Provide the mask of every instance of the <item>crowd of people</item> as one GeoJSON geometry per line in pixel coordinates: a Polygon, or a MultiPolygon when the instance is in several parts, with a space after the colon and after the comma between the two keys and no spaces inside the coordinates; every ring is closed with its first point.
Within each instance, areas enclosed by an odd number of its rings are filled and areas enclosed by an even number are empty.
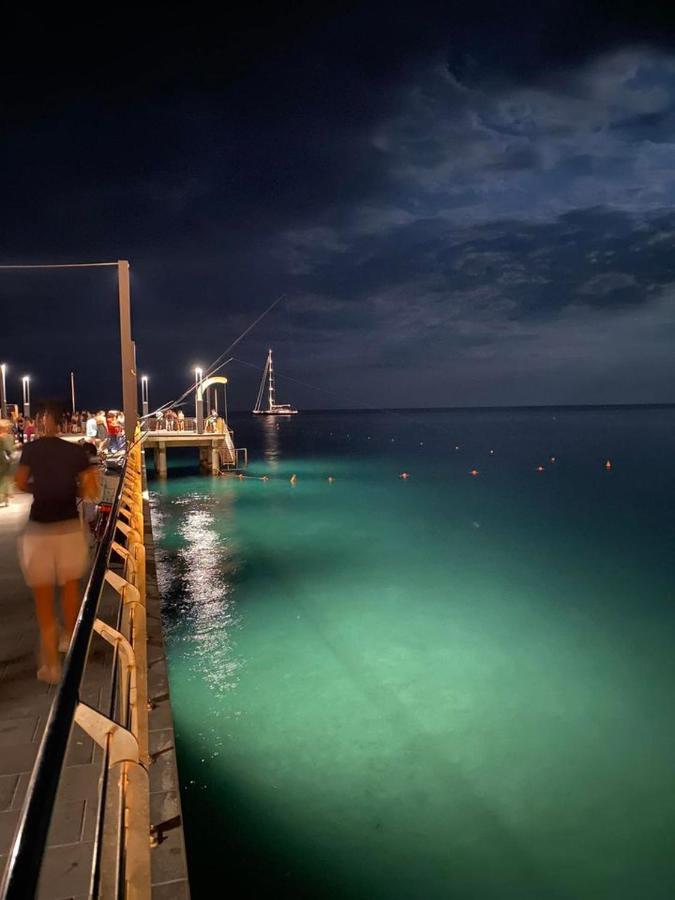
{"type": "MultiPolygon", "coordinates": [[[[124,415],[120,410],[100,410],[96,412],[86,411],[63,412],[56,427],[60,435],[81,435],[84,441],[95,445],[97,452],[116,453],[124,450],[124,415]]],[[[15,443],[21,445],[32,442],[38,435],[35,419],[21,415],[15,406],[8,410],[7,429],[6,433],[13,437],[15,443]]]]}
{"type": "Polygon", "coordinates": [[[185,431],[185,416],[182,409],[176,410],[170,408],[165,410],[159,409],[155,415],[156,427],[157,430],[175,431],[185,431]]]}
{"type": "MultiPolygon", "coordinates": [[[[59,436],[70,435],[81,435],[78,443],[84,446],[90,456],[104,458],[123,453],[126,449],[126,442],[123,413],[116,410],[94,412],[86,411],[60,414],[55,427],[55,434],[59,436]]],[[[16,407],[9,407],[7,419],[0,419],[0,507],[9,505],[13,472],[16,467],[19,453],[25,445],[31,444],[39,437],[45,436],[45,428],[44,419],[39,416],[33,418],[21,415],[16,407]]]]}
{"type": "MultiPolygon", "coordinates": [[[[183,409],[174,410],[170,408],[165,410],[161,409],[155,413],[150,425],[151,430],[177,432],[191,431],[195,430],[195,418],[186,419],[183,409]]],[[[204,420],[204,432],[221,434],[225,433],[226,427],[225,419],[212,409],[210,415],[204,420]]]]}

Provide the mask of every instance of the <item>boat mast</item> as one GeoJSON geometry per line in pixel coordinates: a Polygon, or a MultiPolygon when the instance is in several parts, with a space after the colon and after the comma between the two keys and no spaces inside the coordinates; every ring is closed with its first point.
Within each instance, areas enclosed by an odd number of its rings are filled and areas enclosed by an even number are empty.
{"type": "Polygon", "coordinates": [[[272,411],[274,407],[274,381],[273,376],[272,353],[271,347],[268,353],[268,366],[269,388],[269,394],[268,407],[269,411],[272,411]]]}

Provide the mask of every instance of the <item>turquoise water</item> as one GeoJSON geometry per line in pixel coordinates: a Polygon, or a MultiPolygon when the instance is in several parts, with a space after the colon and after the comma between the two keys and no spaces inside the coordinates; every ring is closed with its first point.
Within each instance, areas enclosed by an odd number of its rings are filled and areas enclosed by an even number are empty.
{"type": "Polygon", "coordinates": [[[278,425],[243,416],[235,422],[237,446],[248,446],[252,461],[246,481],[200,477],[176,463],[167,482],[151,484],[193,897],[429,898],[669,898],[675,895],[675,651],[674,523],[675,408],[300,415],[278,425]]]}

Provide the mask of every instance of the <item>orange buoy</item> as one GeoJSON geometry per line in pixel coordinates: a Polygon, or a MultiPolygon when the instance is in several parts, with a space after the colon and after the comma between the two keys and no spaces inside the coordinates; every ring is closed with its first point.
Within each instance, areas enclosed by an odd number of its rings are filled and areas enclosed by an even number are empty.
{"type": "Polygon", "coordinates": [[[478,476],[479,474],[478,470],[474,468],[470,472],[471,476],[478,476]]]}
{"type": "Polygon", "coordinates": [[[406,472],[402,472],[399,477],[404,480],[408,479],[409,478],[409,474],[406,472]]]}
{"type": "Polygon", "coordinates": [[[608,470],[610,470],[612,467],[612,463],[610,459],[607,459],[604,464],[604,467],[608,470]]]}

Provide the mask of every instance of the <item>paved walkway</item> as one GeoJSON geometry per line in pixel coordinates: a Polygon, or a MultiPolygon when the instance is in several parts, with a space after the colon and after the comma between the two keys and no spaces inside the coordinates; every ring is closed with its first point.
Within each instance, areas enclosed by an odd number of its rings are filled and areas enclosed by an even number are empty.
{"type": "MultiPolygon", "coordinates": [[[[4,866],[55,689],[36,680],[37,627],[30,593],[24,585],[17,560],[16,539],[27,518],[31,498],[26,495],[13,496],[10,507],[0,509],[0,872],[4,866]]],[[[49,838],[49,847],[44,863],[39,897],[43,900],[62,900],[87,896],[97,807],[98,781],[101,769],[101,752],[76,724],[72,733],[49,838]]],[[[93,646],[83,680],[82,700],[96,706],[106,703],[110,690],[110,651],[104,646],[93,646]]]]}

